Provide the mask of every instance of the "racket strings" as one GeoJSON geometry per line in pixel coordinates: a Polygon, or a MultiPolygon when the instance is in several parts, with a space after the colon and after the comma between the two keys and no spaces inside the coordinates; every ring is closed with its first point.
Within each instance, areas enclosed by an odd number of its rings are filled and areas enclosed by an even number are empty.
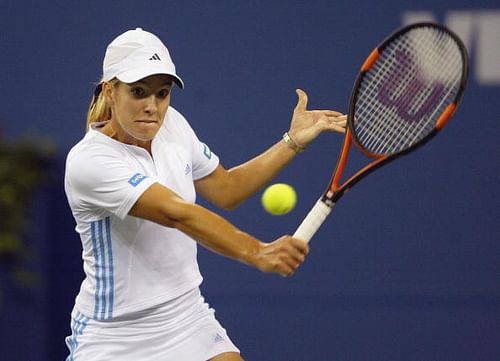
{"type": "Polygon", "coordinates": [[[382,51],[378,60],[366,74],[360,84],[356,102],[353,122],[357,142],[371,152],[379,154],[391,154],[405,149],[416,143],[432,131],[439,116],[456,97],[459,90],[463,65],[460,50],[449,34],[435,28],[417,28],[406,33],[395,39],[382,51]]]}
{"type": "MultiPolygon", "coordinates": [[[[392,99],[397,99],[401,102],[412,104],[409,102],[413,100],[413,105],[410,105],[410,108],[406,110],[408,114],[411,114],[413,109],[418,108],[421,106],[419,99],[411,99],[417,95],[418,97],[418,91],[412,90],[403,94],[404,89],[415,80],[415,64],[397,60],[397,52],[401,48],[410,48],[414,45],[404,40],[411,40],[411,38],[402,38],[403,41],[398,46],[393,49],[396,53],[396,57],[389,57],[390,60],[389,65],[396,68],[392,74],[397,74],[396,78],[401,80],[392,95],[392,99]],[[405,72],[407,75],[407,79],[404,79],[405,72]]],[[[378,138],[379,140],[379,147],[373,149],[381,153],[381,145],[387,144],[387,140],[393,140],[397,139],[399,144],[405,144],[409,141],[413,140],[412,134],[408,131],[412,129],[408,126],[405,133],[400,133],[398,137],[394,137],[399,133],[395,132],[402,129],[397,128],[377,127],[379,130],[378,134],[374,134],[368,139],[372,140],[378,138]],[[380,134],[382,134],[383,138],[380,138],[380,134]],[[379,137],[374,136],[379,135],[379,137]]],[[[424,91],[420,91],[420,98],[427,98],[428,94],[425,88],[424,91]]],[[[389,150],[390,152],[396,145],[393,141],[389,150]]],[[[369,144],[372,149],[373,147],[373,142],[367,144],[369,144]]],[[[400,57],[405,53],[399,53],[400,57]]],[[[385,118],[379,118],[383,121],[385,118]]],[[[420,123],[425,125],[427,123],[420,123]]]]}
{"type": "MultiPolygon", "coordinates": [[[[390,152],[405,144],[411,145],[412,141],[417,140],[414,135],[424,132],[428,123],[420,122],[424,127],[409,127],[403,128],[404,132],[401,132],[401,127],[375,127],[378,131],[375,133],[371,133],[366,144],[376,152],[383,152],[382,147],[392,140],[388,149],[389,153],[390,152]],[[378,140],[378,147],[374,147],[374,140],[378,140]],[[398,140],[398,145],[393,141],[398,140]]],[[[406,86],[414,81],[415,77],[415,66],[399,62],[396,65],[396,73],[399,73],[398,78],[403,78],[402,73],[405,72],[409,75],[407,79],[402,79],[392,95],[393,99],[399,99],[399,101],[410,104],[409,108],[405,110],[408,114],[415,114],[415,109],[419,109],[422,105],[422,99],[427,99],[430,92],[428,85],[423,91],[417,92],[415,90],[402,94],[406,86]]],[[[399,114],[393,110],[392,114],[388,113],[388,119],[392,119],[399,114]]],[[[388,124],[385,118],[379,116],[379,121],[383,124],[388,124]]],[[[378,103],[377,113],[381,114],[381,103],[378,103]]],[[[394,57],[390,66],[394,65],[394,57]]],[[[405,45],[410,47],[410,44],[405,45]]],[[[427,129],[432,129],[432,126],[427,129]]]]}
{"type": "MultiPolygon", "coordinates": [[[[372,132],[370,137],[368,139],[370,142],[366,144],[376,152],[381,152],[382,146],[387,143],[387,140],[393,140],[388,150],[389,151],[400,145],[394,143],[394,140],[397,140],[399,144],[407,144],[409,141],[416,140],[414,135],[420,135],[425,132],[425,128],[432,130],[433,126],[427,127],[424,126],[430,124],[425,122],[420,122],[424,127],[405,127],[405,132],[399,132],[399,137],[393,137],[402,129],[391,127],[374,127],[379,130],[376,134],[372,132]],[[374,140],[377,139],[379,146],[374,148],[374,140]]],[[[401,63],[395,65],[399,68],[409,67],[406,69],[397,69],[395,73],[400,73],[397,77],[401,77],[401,72],[405,70],[409,77],[400,81],[398,87],[394,90],[392,95],[393,99],[399,99],[400,102],[409,103],[410,107],[403,111],[407,111],[407,114],[411,114],[413,109],[418,109],[422,104],[422,99],[427,99],[430,91],[425,90],[418,92],[412,91],[402,94],[405,87],[401,85],[409,85],[415,78],[415,70],[413,65],[401,63]],[[412,103],[408,102],[412,99],[412,103]]],[[[384,121],[384,117],[379,117],[380,122],[384,121]]],[[[404,46],[411,46],[411,44],[407,44],[404,46]]],[[[378,108],[381,108],[380,102],[378,108]]],[[[380,115],[380,110],[377,111],[380,115]]]]}
{"type": "MultiPolygon", "coordinates": [[[[412,128],[408,127],[405,135],[405,139],[414,139],[414,142],[418,141],[432,131],[439,116],[446,108],[457,96],[460,82],[462,64],[461,63],[462,59],[459,51],[454,41],[450,41],[448,33],[440,32],[435,33],[435,37],[430,39],[432,45],[426,47],[422,57],[424,61],[420,62],[420,71],[424,73],[429,72],[425,67],[431,65],[430,74],[428,77],[432,79],[427,85],[423,92],[418,93],[413,103],[415,106],[409,109],[410,113],[417,113],[430,97],[440,95],[440,101],[430,114],[429,113],[427,122],[422,122],[420,127],[415,127],[411,133],[412,128]],[[443,80],[442,85],[444,91],[441,95],[435,92],[436,88],[432,86],[436,81],[435,76],[443,80]],[[441,73],[437,73],[436,69],[440,69],[441,73]],[[455,56],[450,56],[455,51],[455,56]]],[[[416,46],[420,43],[416,40],[414,46],[416,46]]]]}

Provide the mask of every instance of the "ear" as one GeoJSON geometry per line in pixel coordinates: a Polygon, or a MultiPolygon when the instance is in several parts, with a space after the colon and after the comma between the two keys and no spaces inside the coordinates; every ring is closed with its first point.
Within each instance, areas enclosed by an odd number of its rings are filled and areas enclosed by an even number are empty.
{"type": "Polygon", "coordinates": [[[107,81],[104,81],[102,87],[102,93],[104,98],[108,104],[109,105],[111,105],[113,102],[114,96],[114,92],[115,90],[113,84],[107,81]]]}

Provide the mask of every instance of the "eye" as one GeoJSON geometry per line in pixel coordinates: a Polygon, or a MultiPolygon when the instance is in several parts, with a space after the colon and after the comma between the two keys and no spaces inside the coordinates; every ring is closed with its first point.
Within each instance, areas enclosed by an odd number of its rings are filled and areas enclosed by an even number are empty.
{"type": "Polygon", "coordinates": [[[170,89],[164,89],[160,90],[157,94],[158,97],[162,99],[167,98],[170,93],[170,89]]]}
{"type": "Polygon", "coordinates": [[[141,97],[145,95],[145,90],[143,88],[139,87],[132,87],[130,90],[131,93],[136,97],[141,97]]]}

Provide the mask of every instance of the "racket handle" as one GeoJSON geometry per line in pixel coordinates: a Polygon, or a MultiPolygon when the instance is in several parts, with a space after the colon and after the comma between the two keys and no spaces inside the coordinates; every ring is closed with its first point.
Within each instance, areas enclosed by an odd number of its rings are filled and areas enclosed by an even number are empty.
{"type": "Polygon", "coordinates": [[[320,199],[319,199],[305,218],[297,229],[293,236],[295,238],[300,239],[308,243],[320,227],[321,225],[333,209],[320,199]]]}

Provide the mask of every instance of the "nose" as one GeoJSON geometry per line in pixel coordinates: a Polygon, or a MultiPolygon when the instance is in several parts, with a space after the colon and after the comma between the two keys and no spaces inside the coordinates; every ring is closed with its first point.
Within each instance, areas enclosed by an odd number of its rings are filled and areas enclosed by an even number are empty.
{"type": "Polygon", "coordinates": [[[155,96],[153,94],[145,99],[145,106],[144,111],[148,114],[155,114],[158,108],[157,100],[155,96]]]}

